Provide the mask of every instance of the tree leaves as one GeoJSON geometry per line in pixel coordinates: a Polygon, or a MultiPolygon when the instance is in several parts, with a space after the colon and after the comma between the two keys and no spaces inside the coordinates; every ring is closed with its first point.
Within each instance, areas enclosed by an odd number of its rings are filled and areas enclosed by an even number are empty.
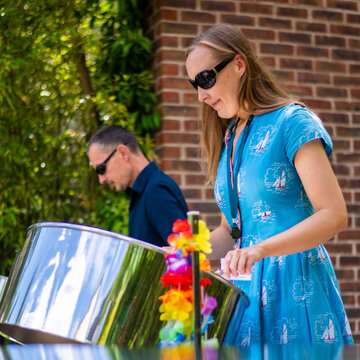
{"type": "Polygon", "coordinates": [[[0,5],[0,152],[1,173],[0,190],[0,245],[1,249],[0,274],[6,275],[15,256],[15,251],[22,248],[28,227],[36,222],[55,221],[86,224],[127,234],[127,214],[128,200],[124,195],[100,186],[86,156],[87,141],[98,128],[106,124],[118,124],[126,127],[136,134],[143,150],[149,154],[152,147],[151,133],[160,126],[160,116],[156,109],[157,100],[152,88],[153,84],[152,76],[147,67],[151,53],[150,41],[143,34],[145,0],[39,0],[35,1],[13,0],[0,5]]]}

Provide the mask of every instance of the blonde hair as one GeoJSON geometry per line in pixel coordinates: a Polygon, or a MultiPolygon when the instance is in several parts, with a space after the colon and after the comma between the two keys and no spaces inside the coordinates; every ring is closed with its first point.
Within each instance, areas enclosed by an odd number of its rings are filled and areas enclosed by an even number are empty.
{"type": "MultiPolygon", "coordinates": [[[[212,27],[194,39],[192,43],[188,48],[186,52],[186,57],[198,46],[207,46],[213,53],[218,62],[237,54],[241,54],[246,64],[246,70],[240,81],[238,94],[239,106],[244,111],[257,115],[274,110],[294,102],[303,106],[305,105],[290,97],[287,92],[277,85],[274,77],[270,72],[260,61],[254,51],[249,40],[236,28],[227,24],[220,24],[212,27]]],[[[212,184],[215,180],[219,161],[221,153],[222,143],[226,129],[232,120],[220,118],[215,110],[210,106],[203,102],[201,119],[202,131],[201,139],[203,156],[207,159],[208,179],[212,184]]]]}

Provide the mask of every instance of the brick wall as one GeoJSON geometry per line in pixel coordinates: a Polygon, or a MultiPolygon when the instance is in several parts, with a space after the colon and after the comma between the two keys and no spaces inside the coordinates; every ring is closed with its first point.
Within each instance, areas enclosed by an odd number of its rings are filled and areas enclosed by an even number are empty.
{"type": "Polygon", "coordinates": [[[149,6],[149,33],[153,41],[155,52],[153,66],[156,82],[155,86],[163,121],[162,130],[158,133],[156,141],[161,167],[180,184],[190,208],[201,211],[202,217],[211,228],[219,224],[220,215],[214,200],[212,188],[204,185],[205,176],[204,167],[199,155],[199,132],[197,95],[188,82],[185,68],[184,50],[193,37],[211,25],[224,22],[237,25],[253,43],[258,53],[289,90],[313,109],[322,119],[334,142],[334,150],[331,161],[347,202],[349,217],[349,229],[326,244],[336,269],[344,302],[356,341],[360,340],[360,150],[360,2],[356,0],[276,0],[272,1],[152,0],[149,6]]]}

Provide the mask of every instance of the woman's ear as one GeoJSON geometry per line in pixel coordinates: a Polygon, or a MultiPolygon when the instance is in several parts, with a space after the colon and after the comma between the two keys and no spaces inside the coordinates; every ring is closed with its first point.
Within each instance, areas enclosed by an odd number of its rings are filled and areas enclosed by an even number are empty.
{"type": "Polygon", "coordinates": [[[242,54],[237,54],[235,57],[235,62],[238,70],[241,71],[241,75],[245,72],[246,68],[246,63],[244,58],[242,54]]]}

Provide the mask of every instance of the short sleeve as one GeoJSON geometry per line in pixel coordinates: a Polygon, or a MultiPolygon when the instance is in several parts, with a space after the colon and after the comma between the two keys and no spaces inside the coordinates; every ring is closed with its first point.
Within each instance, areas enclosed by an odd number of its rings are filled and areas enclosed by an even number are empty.
{"type": "Polygon", "coordinates": [[[185,201],[181,201],[182,195],[179,188],[178,193],[174,192],[170,188],[163,184],[158,184],[152,188],[151,195],[147,200],[146,204],[147,208],[147,212],[151,222],[166,244],[168,236],[172,233],[172,226],[177,219],[185,220],[187,210],[185,201]]]}
{"type": "Polygon", "coordinates": [[[285,116],[284,122],[285,122],[284,138],[286,155],[290,162],[293,164],[295,154],[297,150],[307,142],[317,139],[321,140],[325,151],[328,157],[331,155],[333,146],[331,139],[322,122],[319,117],[309,110],[296,105],[295,109],[291,109],[285,116]]]}

